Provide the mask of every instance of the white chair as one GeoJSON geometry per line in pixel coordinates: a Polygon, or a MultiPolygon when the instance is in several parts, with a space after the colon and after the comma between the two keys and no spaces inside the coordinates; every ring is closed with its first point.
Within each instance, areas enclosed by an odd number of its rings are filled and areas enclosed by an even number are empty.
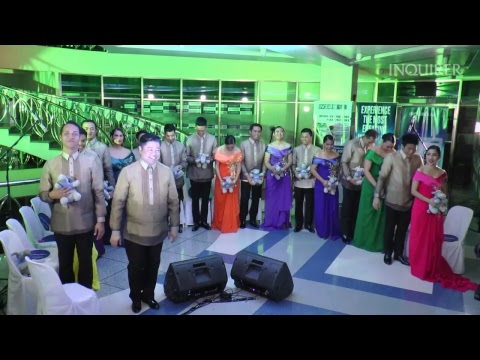
{"type": "Polygon", "coordinates": [[[53,247],[57,247],[55,241],[50,241],[53,237],[53,232],[45,229],[41,223],[40,220],[34,211],[32,207],[28,206],[23,206],[18,210],[22,216],[28,238],[35,248],[47,249],[53,247]]]}
{"type": "Polygon", "coordinates": [[[37,300],[35,287],[32,278],[22,274],[18,266],[19,262],[17,257],[12,253],[21,252],[25,250],[20,240],[14,231],[8,229],[0,232],[0,242],[4,250],[8,265],[7,311],[7,315],[35,315],[37,311],[37,300]]]}
{"type": "Polygon", "coordinates": [[[38,303],[38,313],[45,315],[100,315],[100,302],[94,290],[85,287],[77,283],[62,284],[58,275],[52,267],[44,263],[33,261],[27,255],[26,259],[31,276],[35,286],[38,303]]]}
{"type": "Polygon", "coordinates": [[[464,255],[464,240],[473,217],[474,212],[472,209],[462,206],[454,206],[447,213],[444,223],[444,233],[450,235],[457,237],[458,241],[449,242],[444,241],[442,245],[442,255],[446,260],[455,274],[462,274],[465,272],[464,255]]]}
{"type": "Polygon", "coordinates": [[[51,210],[50,205],[47,203],[41,200],[39,196],[36,196],[30,200],[31,205],[35,213],[36,213],[40,220],[42,224],[47,230],[51,230],[50,228],[51,210]]]}
{"type": "Polygon", "coordinates": [[[7,228],[15,232],[21,241],[25,248],[26,249],[32,250],[36,248],[31,242],[29,239],[25,229],[21,223],[17,220],[13,218],[11,218],[6,221],[7,228]]]}

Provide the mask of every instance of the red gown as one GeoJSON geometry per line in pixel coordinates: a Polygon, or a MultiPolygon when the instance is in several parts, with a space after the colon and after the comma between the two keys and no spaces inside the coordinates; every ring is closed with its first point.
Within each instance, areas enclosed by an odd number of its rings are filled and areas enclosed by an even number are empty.
{"type": "MultiPolygon", "coordinates": [[[[410,228],[409,253],[409,259],[412,275],[429,282],[439,282],[443,287],[457,290],[463,292],[470,290],[475,291],[479,285],[462,276],[454,273],[445,259],[442,255],[442,244],[444,240],[444,216],[441,214],[433,214],[427,213],[428,205],[429,204],[415,197],[412,209],[410,228]]],[[[428,198],[433,198],[432,192],[436,189],[439,188],[446,175],[445,173],[437,178],[432,177],[417,170],[412,180],[419,181],[418,190],[420,193],[428,198]]]]}
{"type": "MultiPolygon", "coordinates": [[[[223,233],[233,233],[238,231],[240,225],[239,212],[239,202],[240,180],[237,181],[237,185],[233,189],[233,193],[227,192],[224,194],[219,180],[217,176],[215,180],[214,197],[214,203],[212,228],[219,230],[223,233]]],[[[242,161],[242,153],[238,152],[232,155],[228,155],[218,152],[215,153],[215,158],[219,163],[219,168],[222,178],[229,176],[235,177],[235,174],[237,163],[242,161]]]]}

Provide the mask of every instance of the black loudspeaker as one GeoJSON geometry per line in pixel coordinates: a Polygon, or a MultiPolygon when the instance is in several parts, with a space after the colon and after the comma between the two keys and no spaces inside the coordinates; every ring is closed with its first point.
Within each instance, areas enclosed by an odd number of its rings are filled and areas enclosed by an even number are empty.
{"type": "Polygon", "coordinates": [[[234,281],[236,287],[268,298],[275,301],[281,301],[292,293],[294,286],[292,277],[288,265],[284,262],[246,251],[238,253],[231,270],[231,277],[234,281]]]}
{"type": "Polygon", "coordinates": [[[213,255],[204,257],[171,263],[169,264],[164,283],[164,292],[167,298],[176,303],[185,301],[223,292],[226,286],[228,278],[227,273],[223,259],[220,255],[213,255]]]}

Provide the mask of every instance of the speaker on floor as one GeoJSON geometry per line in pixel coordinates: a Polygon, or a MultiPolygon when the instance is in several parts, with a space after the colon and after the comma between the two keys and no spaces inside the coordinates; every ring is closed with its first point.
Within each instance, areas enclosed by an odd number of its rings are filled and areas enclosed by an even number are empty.
{"type": "Polygon", "coordinates": [[[237,254],[231,270],[231,277],[234,281],[235,286],[245,290],[276,301],[282,300],[291,294],[294,286],[292,277],[288,265],[284,262],[271,258],[263,256],[247,251],[242,251],[237,254]]]}
{"type": "Polygon", "coordinates": [[[167,298],[176,303],[185,301],[223,292],[226,286],[228,278],[227,273],[223,259],[220,255],[213,255],[204,257],[170,263],[165,277],[164,286],[164,292],[167,298]]]}

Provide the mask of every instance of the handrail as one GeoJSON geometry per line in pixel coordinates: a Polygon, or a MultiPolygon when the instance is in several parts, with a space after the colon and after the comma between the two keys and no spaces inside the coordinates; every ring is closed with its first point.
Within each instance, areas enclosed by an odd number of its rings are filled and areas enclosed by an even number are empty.
{"type": "Polygon", "coordinates": [[[0,188],[2,187],[6,187],[7,185],[12,186],[26,185],[29,184],[38,183],[40,182],[40,178],[36,179],[20,180],[12,181],[8,182],[10,183],[4,182],[0,182],[0,188]]]}

